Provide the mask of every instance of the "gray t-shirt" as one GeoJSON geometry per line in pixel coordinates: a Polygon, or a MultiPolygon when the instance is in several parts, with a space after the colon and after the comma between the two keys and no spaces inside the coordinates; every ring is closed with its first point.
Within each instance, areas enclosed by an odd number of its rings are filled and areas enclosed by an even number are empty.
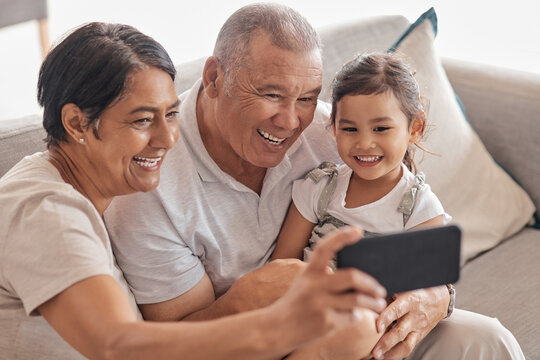
{"type": "Polygon", "coordinates": [[[340,162],[332,133],[329,127],[329,105],[320,102],[313,121],[298,139],[278,166],[268,169],[260,196],[222,171],[209,155],[202,142],[197,123],[195,109],[200,80],[188,92],[181,95],[182,103],[180,110],[180,140],[167,154],[161,169],[160,184],[156,190],[116,198],[104,214],[116,258],[125,275],[138,303],[154,303],[172,299],[191,289],[201,278],[206,270],[212,282],[217,296],[221,295],[241,276],[263,265],[271,255],[278,234],[291,200],[292,183],[324,160],[340,162]]]}
{"type": "Polygon", "coordinates": [[[116,265],[103,221],[92,203],[70,185],[64,182],[56,169],[46,158],[46,153],[37,153],[23,159],[0,179],[0,266],[0,357],[8,359],[20,358],[25,359],[72,359],[82,357],[59,336],[38,313],[37,308],[42,304],[78,281],[97,275],[109,275],[116,279],[129,297],[134,311],[141,317],[121,272],[116,265]]]}

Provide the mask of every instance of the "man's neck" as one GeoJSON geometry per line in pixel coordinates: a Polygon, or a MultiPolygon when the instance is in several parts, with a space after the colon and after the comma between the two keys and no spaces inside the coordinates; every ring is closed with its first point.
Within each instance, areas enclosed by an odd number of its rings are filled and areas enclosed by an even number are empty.
{"type": "Polygon", "coordinates": [[[259,195],[261,194],[264,179],[267,169],[255,166],[238,156],[232,147],[217,133],[216,119],[211,100],[206,97],[203,89],[199,94],[196,106],[196,117],[200,135],[203,143],[208,153],[221,170],[233,177],[233,178],[259,195]]]}

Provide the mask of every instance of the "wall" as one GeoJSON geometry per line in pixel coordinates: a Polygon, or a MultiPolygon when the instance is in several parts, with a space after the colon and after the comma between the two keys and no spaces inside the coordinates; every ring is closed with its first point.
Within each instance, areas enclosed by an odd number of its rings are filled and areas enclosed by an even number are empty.
{"type": "MultiPolygon", "coordinates": [[[[439,19],[439,31],[437,45],[441,55],[520,69],[540,73],[540,44],[534,35],[540,34],[540,1],[518,0],[500,3],[470,0],[435,0],[431,1],[417,0],[356,1],[342,0],[322,1],[310,0],[278,1],[285,3],[301,12],[316,27],[373,15],[390,14],[402,14],[412,21],[431,6],[435,6],[439,19]]],[[[49,22],[51,39],[55,40],[67,31],[85,22],[94,21],[118,22],[131,24],[160,41],[169,52],[174,62],[179,63],[211,54],[216,35],[221,25],[234,10],[253,1],[231,0],[223,1],[221,6],[218,2],[157,0],[148,1],[136,0],[96,0],[90,1],[64,0],[49,0],[49,22]]],[[[0,30],[0,120],[40,112],[35,99],[37,76],[41,59],[36,23],[24,23],[0,30]]]]}

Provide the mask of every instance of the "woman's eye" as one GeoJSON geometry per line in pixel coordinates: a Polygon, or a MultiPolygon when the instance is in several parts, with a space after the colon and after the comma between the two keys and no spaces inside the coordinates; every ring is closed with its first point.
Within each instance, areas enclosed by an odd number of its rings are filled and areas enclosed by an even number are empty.
{"type": "Polygon", "coordinates": [[[179,112],[177,111],[171,111],[173,112],[169,112],[166,116],[168,120],[177,120],[178,118],[178,116],[179,112]]]}
{"type": "Polygon", "coordinates": [[[279,99],[280,97],[280,95],[278,94],[266,94],[265,97],[272,99],[279,99]]]}

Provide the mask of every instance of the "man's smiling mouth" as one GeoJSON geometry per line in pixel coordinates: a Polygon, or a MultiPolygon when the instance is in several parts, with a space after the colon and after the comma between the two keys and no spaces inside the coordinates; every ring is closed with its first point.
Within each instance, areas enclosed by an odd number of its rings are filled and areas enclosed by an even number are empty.
{"type": "Polygon", "coordinates": [[[278,145],[282,143],[282,142],[286,140],[286,138],[278,138],[265,131],[261,129],[257,129],[257,131],[261,137],[262,137],[269,143],[274,145],[278,145]]]}

